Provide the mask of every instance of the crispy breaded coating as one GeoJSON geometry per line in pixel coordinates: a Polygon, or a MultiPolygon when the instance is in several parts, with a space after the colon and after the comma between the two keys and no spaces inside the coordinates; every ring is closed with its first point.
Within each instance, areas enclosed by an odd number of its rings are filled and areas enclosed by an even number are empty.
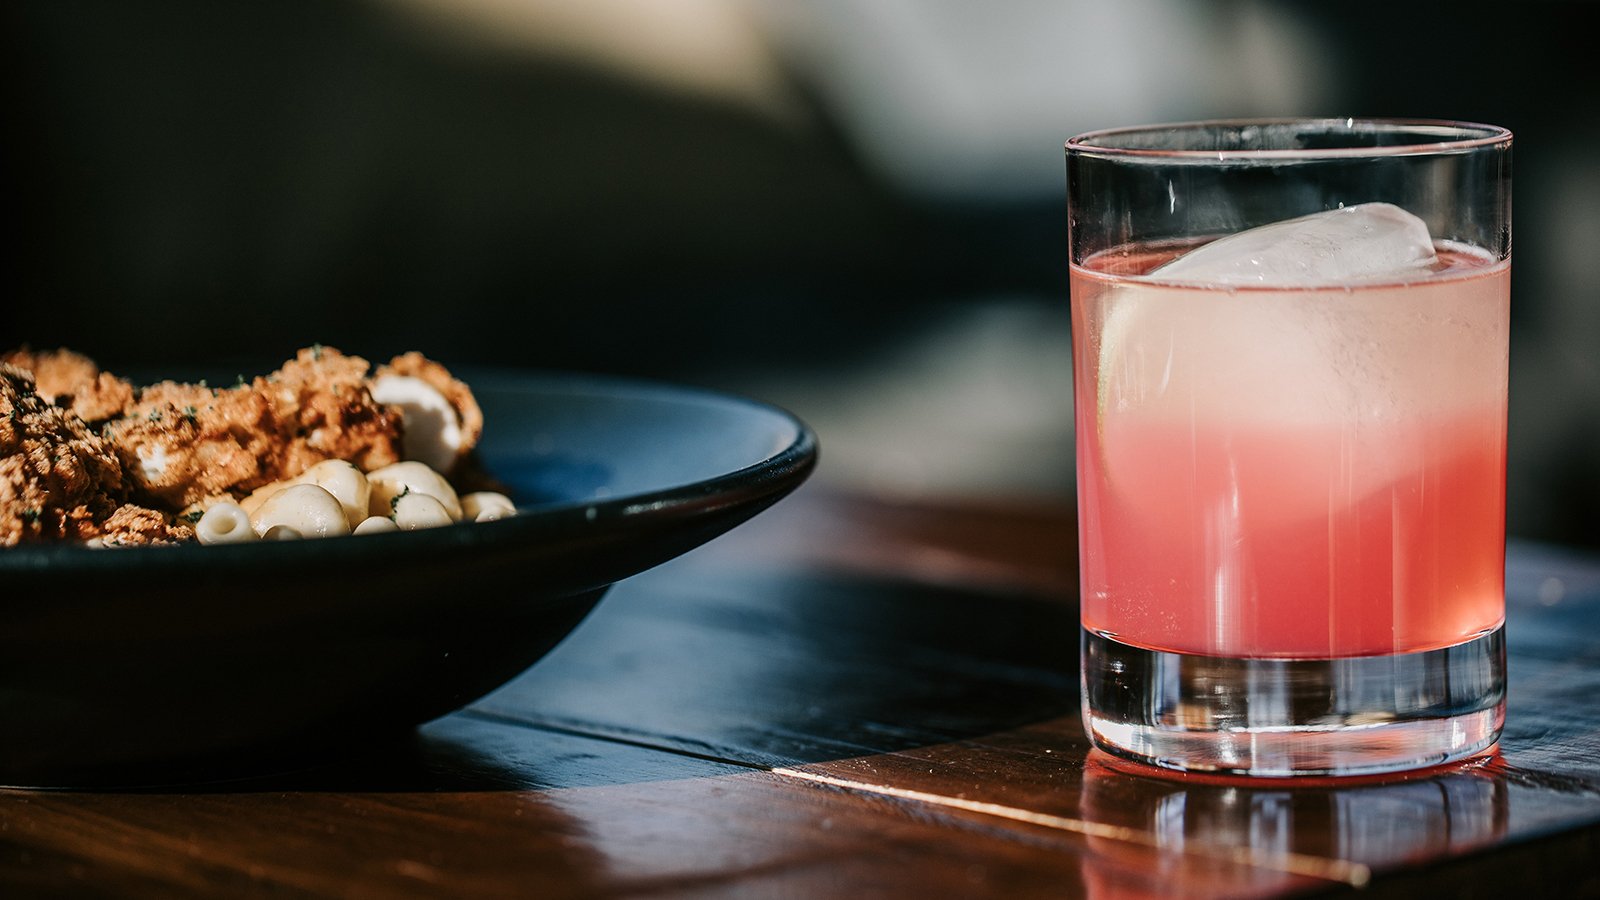
{"type": "Polygon", "coordinates": [[[38,393],[57,406],[70,411],[87,422],[95,422],[119,415],[133,402],[134,388],[129,382],[102,370],[88,357],[63,348],[51,351],[35,351],[25,346],[0,355],[0,361],[32,373],[38,393]]]}
{"type": "Polygon", "coordinates": [[[401,459],[401,423],[399,413],[373,401],[367,386],[368,361],[325,347],[307,348],[274,373],[228,390],[165,381],[142,390],[123,418],[107,423],[105,435],[115,446],[137,497],[146,497],[167,508],[178,509],[226,492],[241,496],[270,482],[293,477],[326,458],[345,459],[368,471],[401,459]]]}
{"type": "Polygon", "coordinates": [[[0,362],[0,547],[35,541],[86,539],[100,534],[98,523],[107,519],[120,504],[125,491],[120,463],[112,447],[93,433],[81,418],[48,402],[37,390],[30,372],[0,362]]]}
{"type": "MultiPolygon", "coordinates": [[[[371,364],[359,356],[345,356],[333,348],[316,346],[300,350],[295,358],[265,379],[285,444],[279,468],[271,480],[294,477],[324,459],[346,459],[365,472],[402,460],[402,421],[398,412],[373,400],[367,376],[371,364]]],[[[263,379],[257,378],[255,388],[261,391],[263,379]]]]}
{"type": "Polygon", "coordinates": [[[194,529],[188,524],[158,511],[131,504],[120,506],[104,523],[101,534],[105,545],[112,547],[168,544],[188,542],[195,539],[194,529]]]}
{"type": "Polygon", "coordinates": [[[115,449],[136,495],[168,508],[181,508],[205,497],[272,479],[261,472],[277,453],[276,423],[265,397],[247,387],[225,391],[164,381],[141,391],[139,400],[127,408],[126,417],[108,422],[103,433],[115,449]]]}

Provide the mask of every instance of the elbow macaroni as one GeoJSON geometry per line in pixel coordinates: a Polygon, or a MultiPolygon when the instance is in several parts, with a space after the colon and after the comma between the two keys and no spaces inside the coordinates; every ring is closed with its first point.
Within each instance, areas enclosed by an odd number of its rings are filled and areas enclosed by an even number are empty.
{"type": "Polygon", "coordinates": [[[355,527],[352,534],[361,535],[394,532],[400,530],[394,520],[384,516],[370,516],[355,527]]]}
{"type": "Polygon", "coordinates": [[[447,525],[454,521],[445,506],[435,497],[419,493],[408,493],[396,498],[394,506],[394,523],[402,530],[408,531],[447,525]]]}
{"type": "Polygon", "coordinates": [[[494,492],[475,492],[462,497],[461,501],[464,517],[475,522],[491,521],[515,515],[514,505],[507,496],[494,492]]]}
{"type": "Polygon", "coordinates": [[[338,501],[344,512],[348,526],[353,529],[367,517],[371,489],[367,477],[357,468],[347,461],[330,459],[316,464],[294,479],[295,483],[315,485],[326,491],[338,501]]]}
{"type": "Polygon", "coordinates": [[[349,534],[350,527],[345,511],[339,500],[326,490],[314,484],[293,484],[276,493],[262,503],[250,517],[252,526],[257,534],[263,535],[275,526],[286,526],[308,537],[323,537],[349,534]]]}
{"type": "Polygon", "coordinates": [[[286,525],[275,525],[268,529],[260,536],[261,540],[268,541],[299,540],[304,536],[298,530],[286,525]]]}
{"type": "Polygon", "coordinates": [[[195,526],[196,537],[203,544],[239,543],[253,540],[256,536],[251,524],[249,515],[240,504],[229,501],[214,504],[206,510],[195,526]]]}
{"type": "Polygon", "coordinates": [[[367,477],[372,487],[368,510],[369,515],[390,515],[398,512],[396,504],[401,497],[412,494],[418,494],[434,498],[443,508],[451,521],[460,521],[463,515],[461,503],[455,491],[441,475],[421,462],[403,461],[372,471],[367,477]]]}
{"type": "Polygon", "coordinates": [[[345,460],[326,460],[313,466],[297,477],[265,485],[237,502],[224,500],[210,505],[195,525],[197,539],[204,544],[214,544],[372,534],[430,528],[462,521],[487,522],[516,515],[514,504],[506,495],[494,492],[474,492],[460,497],[442,475],[416,460],[398,463],[366,473],[345,460]]]}

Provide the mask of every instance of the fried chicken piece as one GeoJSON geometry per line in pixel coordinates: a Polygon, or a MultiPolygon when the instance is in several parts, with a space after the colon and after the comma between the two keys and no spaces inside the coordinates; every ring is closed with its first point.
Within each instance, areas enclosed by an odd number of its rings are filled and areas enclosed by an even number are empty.
{"type": "Polygon", "coordinates": [[[125,504],[116,510],[102,525],[102,536],[104,545],[113,547],[185,543],[195,539],[194,529],[188,524],[158,511],[131,504],[125,504]]]}
{"type": "Polygon", "coordinates": [[[70,411],[87,422],[96,422],[119,415],[133,402],[134,389],[131,383],[102,370],[88,357],[63,348],[52,351],[35,351],[25,346],[0,355],[0,360],[32,373],[37,392],[55,405],[70,411]]]}
{"type": "Polygon", "coordinates": [[[401,413],[373,400],[367,384],[368,361],[325,347],[307,348],[274,373],[226,390],[166,381],[142,390],[123,418],[107,424],[105,434],[118,453],[136,494],[166,508],[179,509],[223,493],[242,495],[268,483],[295,476],[316,463],[330,458],[348,460],[367,471],[401,459],[401,413]]]}
{"type": "MultiPolygon", "coordinates": [[[[270,394],[285,443],[280,468],[272,480],[297,476],[314,464],[330,458],[346,460],[367,472],[402,460],[402,418],[400,412],[374,400],[366,377],[371,365],[359,356],[346,356],[332,348],[317,346],[305,349],[266,380],[273,389],[270,394]]],[[[256,379],[256,388],[260,391],[263,379],[256,379]]]]}
{"type": "Polygon", "coordinates": [[[372,380],[372,394],[381,402],[398,406],[405,422],[404,451],[407,459],[415,459],[448,476],[460,471],[481,437],[483,426],[483,414],[470,388],[456,378],[442,365],[412,351],[398,356],[377,370],[372,380]]]}
{"type": "Polygon", "coordinates": [[[223,391],[164,381],[141,391],[138,401],[128,407],[125,417],[109,422],[102,431],[118,455],[136,495],[167,508],[182,508],[197,500],[229,490],[271,480],[262,470],[277,455],[276,424],[265,397],[249,388],[223,391]]]}
{"type": "Polygon", "coordinates": [[[56,406],[38,393],[33,377],[28,371],[0,362],[0,547],[26,542],[91,538],[100,534],[99,526],[121,503],[126,490],[118,456],[107,442],[96,436],[80,417],[56,406]]]}

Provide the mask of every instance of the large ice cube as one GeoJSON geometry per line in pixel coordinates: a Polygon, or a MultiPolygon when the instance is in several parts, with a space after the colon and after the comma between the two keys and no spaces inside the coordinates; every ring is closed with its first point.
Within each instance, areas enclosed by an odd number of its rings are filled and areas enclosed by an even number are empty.
{"type": "Polygon", "coordinates": [[[1224,285],[1286,287],[1357,283],[1427,273],[1436,261],[1433,240],[1423,220],[1396,205],[1374,202],[1336,209],[1269,224],[1213,241],[1151,271],[1150,275],[1169,280],[1224,285]]]}

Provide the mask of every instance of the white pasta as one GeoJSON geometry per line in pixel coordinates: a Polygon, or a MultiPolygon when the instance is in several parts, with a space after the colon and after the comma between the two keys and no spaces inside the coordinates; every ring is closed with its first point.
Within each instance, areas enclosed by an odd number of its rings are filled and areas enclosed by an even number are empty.
{"type": "Polygon", "coordinates": [[[440,503],[451,521],[459,521],[463,516],[461,503],[455,491],[440,474],[422,463],[414,461],[405,461],[386,466],[368,473],[371,490],[368,511],[370,515],[387,516],[398,511],[395,502],[404,495],[420,494],[431,497],[440,503]]]}
{"type": "Polygon", "coordinates": [[[267,532],[277,526],[286,526],[306,537],[324,537],[350,534],[350,526],[343,507],[337,499],[325,489],[312,484],[296,484],[283,489],[263,502],[250,517],[254,530],[265,537],[267,532]]]}
{"type": "Polygon", "coordinates": [[[397,497],[394,504],[394,521],[399,529],[409,531],[451,524],[453,520],[444,506],[437,498],[426,494],[416,493],[409,493],[397,497]]]}
{"type": "Polygon", "coordinates": [[[209,507],[195,525],[196,538],[203,544],[221,544],[253,541],[258,537],[252,526],[249,515],[240,504],[224,500],[209,507]]]}
{"type": "Polygon", "coordinates": [[[292,484],[290,481],[276,481],[254,490],[250,495],[239,501],[240,506],[249,514],[253,515],[256,511],[265,501],[292,484]]]}
{"type": "Polygon", "coordinates": [[[362,535],[433,528],[459,521],[487,522],[516,515],[515,505],[507,495],[487,490],[459,496],[443,475],[421,462],[408,460],[365,473],[348,461],[329,459],[316,464],[294,478],[265,485],[238,502],[222,500],[210,504],[195,524],[196,538],[205,545],[258,540],[290,540],[355,534],[362,535]]]}
{"type": "Polygon", "coordinates": [[[461,497],[461,501],[464,517],[475,522],[489,521],[515,516],[515,509],[511,500],[504,495],[496,492],[474,492],[461,497]]]}
{"type": "Polygon", "coordinates": [[[347,524],[353,528],[367,518],[371,490],[367,477],[351,463],[341,460],[332,459],[319,462],[294,479],[295,483],[316,485],[329,493],[339,502],[345,513],[347,524]]]}
{"type": "Polygon", "coordinates": [[[399,531],[399,527],[392,519],[382,516],[370,516],[358,524],[353,531],[356,536],[399,531]]]}

